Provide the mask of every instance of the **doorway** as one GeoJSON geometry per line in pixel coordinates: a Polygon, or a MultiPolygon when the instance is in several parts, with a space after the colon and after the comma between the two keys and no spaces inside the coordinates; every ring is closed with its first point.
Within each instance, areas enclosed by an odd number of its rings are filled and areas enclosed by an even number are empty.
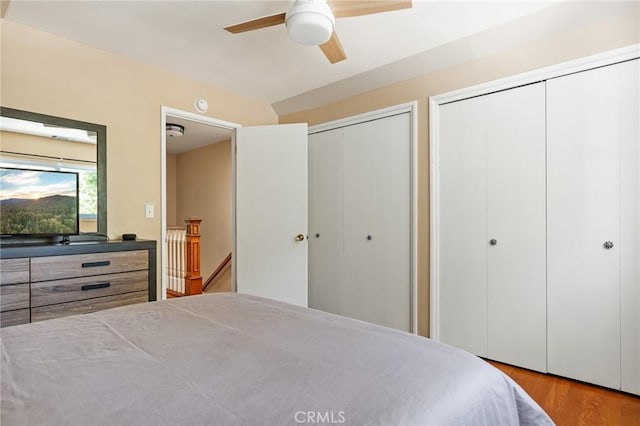
{"type": "Polygon", "coordinates": [[[240,125],[177,109],[162,106],[161,117],[161,175],[162,185],[161,228],[161,299],[167,299],[167,290],[172,291],[168,273],[173,262],[169,255],[167,236],[172,234],[172,230],[184,227],[186,218],[197,217],[202,219],[200,226],[200,270],[204,284],[215,275],[217,280],[206,287],[210,290],[218,283],[221,291],[234,290],[234,269],[228,260],[232,257],[234,234],[233,189],[234,163],[234,132],[240,125]]]}

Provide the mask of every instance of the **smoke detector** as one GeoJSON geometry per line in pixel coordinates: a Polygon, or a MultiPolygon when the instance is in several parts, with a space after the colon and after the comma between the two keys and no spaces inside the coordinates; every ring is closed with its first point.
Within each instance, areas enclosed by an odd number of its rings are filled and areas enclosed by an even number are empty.
{"type": "Polygon", "coordinates": [[[184,134],[184,126],[176,124],[172,124],[168,123],[167,125],[166,123],[166,135],[171,138],[183,136],[184,134]]]}

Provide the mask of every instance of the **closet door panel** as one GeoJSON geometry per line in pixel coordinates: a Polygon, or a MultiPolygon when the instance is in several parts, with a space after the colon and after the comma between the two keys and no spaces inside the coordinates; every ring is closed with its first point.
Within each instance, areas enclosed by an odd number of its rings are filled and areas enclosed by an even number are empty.
{"type": "Polygon", "coordinates": [[[444,105],[440,109],[439,178],[439,198],[436,202],[439,224],[438,270],[439,288],[438,337],[440,341],[462,348],[480,356],[487,356],[487,199],[487,167],[486,124],[483,99],[480,97],[444,105]]]}
{"type": "Polygon", "coordinates": [[[370,122],[344,128],[344,241],[343,306],[343,315],[366,321],[375,322],[376,316],[376,283],[378,279],[378,270],[381,260],[376,258],[375,240],[376,192],[376,184],[375,179],[376,171],[375,152],[377,148],[376,137],[372,134],[370,122]],[[371,240],[366,239],[369,235],[373,236],[371,240]]]}
{"type": "Polygon", "coordinates": [[[640,394],[640,171],[640,59],[616,66],[620,85],[619,92],[621,96],[619,101],[621,158],[621,239],[620,244],[621,268],[621,387],[624,391],[640,394]]]}
{"type": "Polygon", "coordinates": [[[488,358],[540,371],[546,372],[546,252],[545,149],[545,91],[544,82],[486,95],[484,101],[488,157],[487,161],[488,201],[488,240],[495,239],[495,245],[486,241],[488,247],[488,358]]]}
{"type": "Polygon", "coordinates": [[[376,173],[372,178],[376,185],[376,197],[374,229],[370,243],[374,247],[376,263],[376,285],[372,289],[375,293],[373,322],[390,327],[406,331],[411,329],[411,272],[410,253],[411,243],[410,229],[411,187],[410,174],[411,166],[410,143],[410,113],[404,113],[396,116],[376,120],[370,123],[370,141],[375,141],[375,148],[370,151],[370,159],[375,165],[376,173]]]}
{"type": "Polygon", "coordinates": [[[309,298],[311,307],[406,331],[411,331],[411,121],[409,112],[382,118],[310,135],[309,141],[310,199],[310,285],[309,298]]]}
{"type": "Polygon", "coordinates": [[[309,135],[309,222],[310,226],[309,241],[309,307],[337,314],[342,314],[343,235],[343,129],[338,129],[309,135]]]}
{"type": "Polygon", "coordinates": [[[345,212],[343,314],[355,318],[402,330],[409,331],[411,326],[410,227],[410,173],[411,169],[410,152],[410,119],[408,113],[379,119],[344,128],[344,156],[345,212]]]}
{"type": "Polygon", "coordinates": [[[550,372],[613,388],[620,388],[620,328],[620,200],[620,121],[619,86],[615,67],[605,67],[549,80],[547,84],[547,113],[548,243],[548,364],[550,372]],[[607,240],[615,245],[607,250],[604,245],[607,240]]]}

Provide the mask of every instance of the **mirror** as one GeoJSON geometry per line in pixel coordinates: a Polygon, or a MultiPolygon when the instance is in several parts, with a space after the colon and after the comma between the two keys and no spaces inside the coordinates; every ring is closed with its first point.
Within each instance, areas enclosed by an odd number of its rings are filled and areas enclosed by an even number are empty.
{"type": "Polygon", "coordinates": [[[0,136],[2,143],[0,150],[0,163],[3,167],[28,168],[47,170],[71,171],[79,173],[80,234],[107,234],[106,150],[106,126],[4,107],[0,107],[0,136]]]}

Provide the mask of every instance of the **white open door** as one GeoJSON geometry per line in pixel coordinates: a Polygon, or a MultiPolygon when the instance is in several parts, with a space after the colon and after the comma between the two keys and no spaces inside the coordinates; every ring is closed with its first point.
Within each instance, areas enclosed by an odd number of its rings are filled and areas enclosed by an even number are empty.
{"type": "Polygon", "coordinates": [[[236,292],[270,298],[306,307],[308,302],[307,190],[308,186],[307,163],[307,124],[290,124],[269,126],[243,127],[236,129],[236,190],[235,209],[236,215],[235,268],[236,292]]]}

